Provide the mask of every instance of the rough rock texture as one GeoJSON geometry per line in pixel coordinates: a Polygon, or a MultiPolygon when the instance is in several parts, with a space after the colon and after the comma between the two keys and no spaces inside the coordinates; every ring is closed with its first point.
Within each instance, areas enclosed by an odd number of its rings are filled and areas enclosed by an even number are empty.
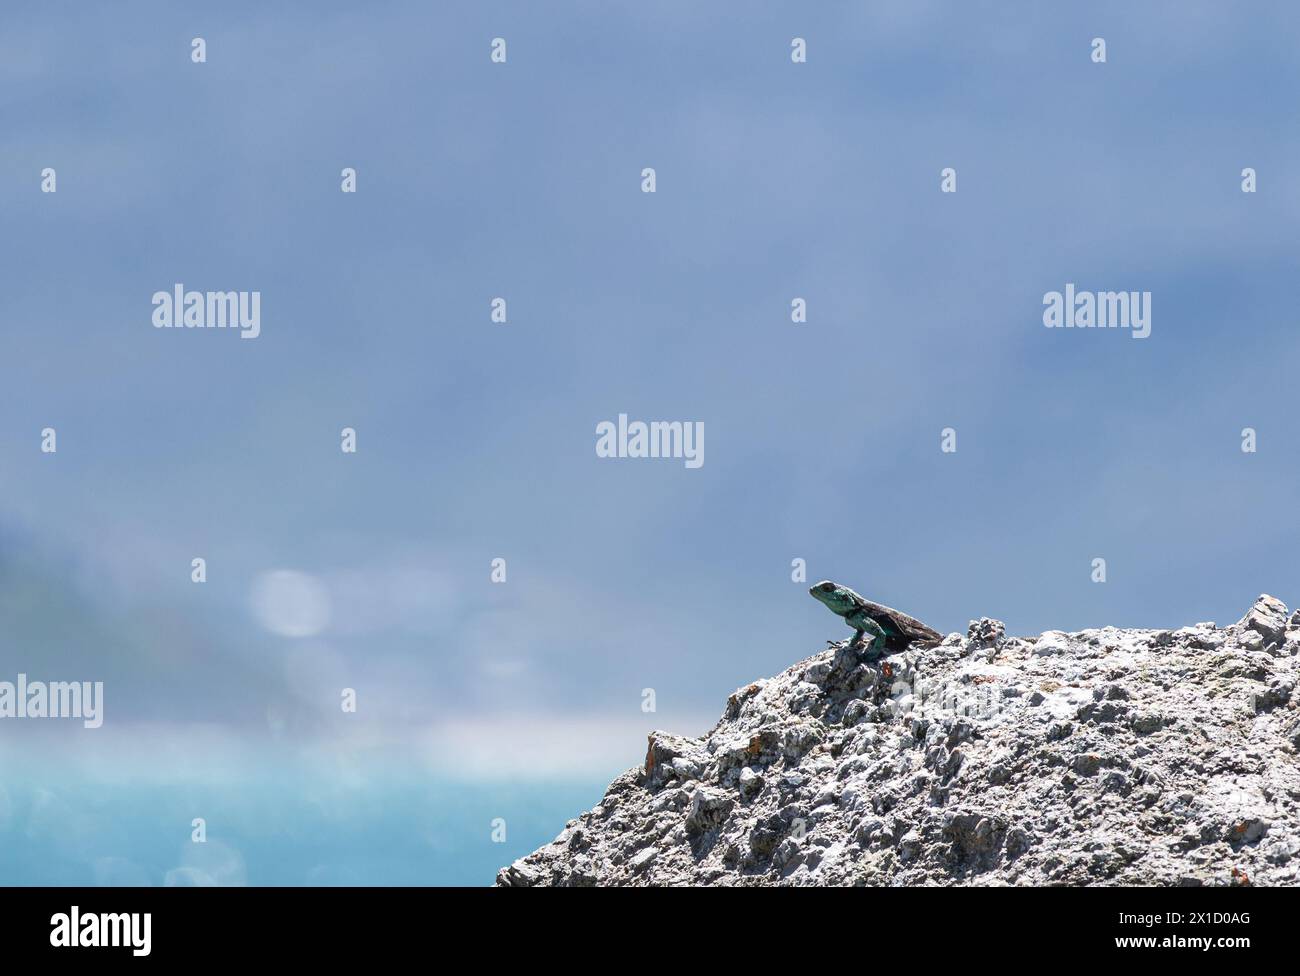
{"type": "Polygon", "coordinates": [[[644,765],[613,781],[600,805],[570,823],[553,843],[499,871],[498,885],[883,885],[960,884],[1291,885],[1300,882],[1300,697],[1293,694],[1300,667],[1300,615],[1264,595],[1239,623],[1220,629],[1206,622],[1172,631],[1103,629],[1008,639],[1000,622],[984,619],[935,646],[868,661],[846,646],[827,650],[731,694],[720,722],[702,739],[652,732],[644,765]]]}

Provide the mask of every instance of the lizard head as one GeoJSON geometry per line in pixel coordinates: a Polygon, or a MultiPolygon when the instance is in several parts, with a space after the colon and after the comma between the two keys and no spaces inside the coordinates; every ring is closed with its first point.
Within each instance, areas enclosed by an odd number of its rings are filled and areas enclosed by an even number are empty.
{"type": "Polygon", "coordinates": [[[822,581],[811,587],[809,591],[811,595],[835,613],[842,615],[849,613],[856,605],[852,595],[852,591],[831,581],[822,581]]]}

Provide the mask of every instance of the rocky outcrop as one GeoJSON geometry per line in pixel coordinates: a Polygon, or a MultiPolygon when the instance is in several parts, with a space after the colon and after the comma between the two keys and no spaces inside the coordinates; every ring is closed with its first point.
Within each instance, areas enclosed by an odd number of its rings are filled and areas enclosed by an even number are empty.
{"type": "Polygon", "coordinates": [[[701,739],[651,732],[644,764],[615,779],[599,806],[570,822],[554,842],[499,872],[498,885],[1169,885],[1292,885],[1300,880],[1300,660],[1300,614],[1263,595],[1240,622],[1221,629],[1208,622],[1173,630],[1099,629],[1010,639],[1000,622],[983,619],[936,645],[870,661],[848,645],[828,650],[733,693],[717,726],[701,739]]]}

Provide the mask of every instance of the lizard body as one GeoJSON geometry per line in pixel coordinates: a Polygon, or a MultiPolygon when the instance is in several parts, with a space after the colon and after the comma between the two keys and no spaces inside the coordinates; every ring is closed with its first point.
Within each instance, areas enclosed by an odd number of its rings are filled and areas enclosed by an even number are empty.
{"type": "Polygon", "coordinates": [[[942,635],[915,618],[886,606],[866,599],[851,589],[830,581],[823,581],[810,588],[810,594],[834,613],[843,618],[846,624],[856,631],[854,642],[862,642],[865,634],[871,634],[870,650],[878,654],[887,649],[899,649],[915,641],[933,643],[942,640],[942,635]]]}

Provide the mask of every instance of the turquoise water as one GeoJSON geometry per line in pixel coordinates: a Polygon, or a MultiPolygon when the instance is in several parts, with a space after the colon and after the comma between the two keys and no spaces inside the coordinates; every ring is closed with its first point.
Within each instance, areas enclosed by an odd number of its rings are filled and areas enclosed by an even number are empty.
{"type": "Polygon", "coordinates": [[[351,787],[329,779],[273,770],[259,776],[211,786],[88,782],[66,784],[51,776],[0,783],[0,883],[11,885],[161,885],[165,884],[332,885],[490,885],[498,868],[554,838],[568,820],[598,802],[608,781],[525,782],[391,781],[351,787]],[[206,843],[191,841],[194,817],[206,819],[206,843]],[[493,841],[493,821],[505,820],[505,842],[493,841]]]}

